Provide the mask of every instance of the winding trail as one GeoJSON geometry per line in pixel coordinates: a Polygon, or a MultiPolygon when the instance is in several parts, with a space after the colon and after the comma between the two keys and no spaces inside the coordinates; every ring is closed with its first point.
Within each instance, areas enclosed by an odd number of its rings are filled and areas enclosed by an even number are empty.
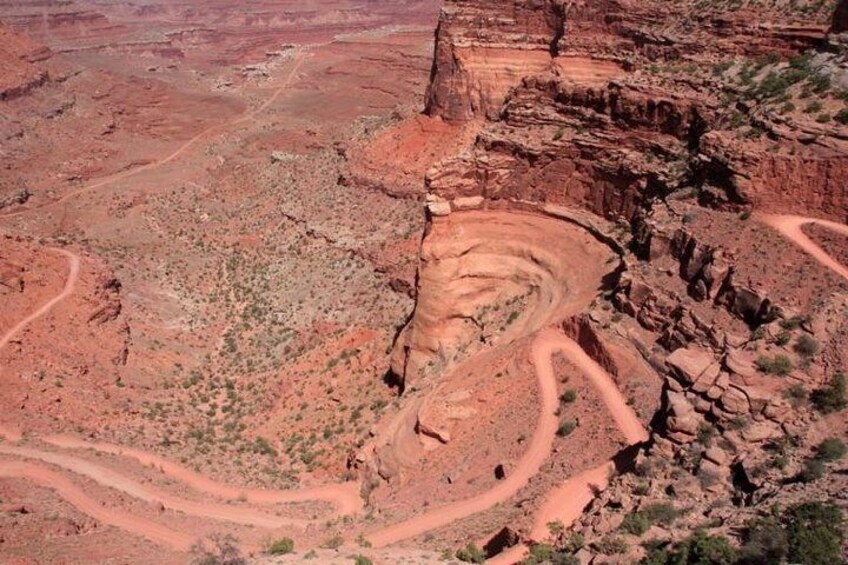
{"type": "MultiPolygon", "coordinates": [[[[578,367],[594,386],[630,446],[649,440],[649,434],[608,373],[585,352],[577,343],[561,334],[548,331],[539,336],[550,355],[557,350],[562,352],[568,360],[578,367]]],[[[557,520],[567,527],[579,518],[598,493],[606,488],[615,468],[613,461],[608,461],[594,468],[586,470],[571,478],[549,493],[536,514],[533,527],[528,538],[532,540],[543,540],[550,535],[548,524],[557,520]]],[[[511,565],[520,561],[529,554],[526,545],[517,545],[487,561],[492,565],[511,565]]]]}
{"type": "MultiPolygon", "coordinates": [[[[123,492],[137,499],[154,504],[160,504],[167,508],[189,515],[262,528],[273,529],[285,527],[295,527],[303,529],[309,524],[307,520],[286,518],[259,512],[253,509],[209,502],[196,502],[180,498],[151,487],[143,485],[110,469],[97,465],[86,460],[62,454],[37,450],[32,448],[11,446],[0,444],[0,454],[36,460],[60,467],[79,475],[85,476],[104,486],[123,492]]],[[[6,468],[8,462],[3,462],[2,468],[6,468]]]]}
{"type": "Polygon", "coordinates": [[[295,63],[281,86],[277,88],[265,102],[255,109],[229,122],[211,126],[201,131],[167,156],[163,158],[138,167],[125,170],[108,176],[100,180],[71,192],[54,201],[49,202],[37,207],[18,210],[0,215],[0,219],[17,217],[37,211],[47,209],[58,206],[80,195],[109,184],[138,175],[165,165],[175,160],[202,139],[219,131],[224,131],[237,125],[254,120],[261,113],[268,109],[292,83],[305,58],[304,52],[298,52],[295,56],[295,63]]]}
{"type": "Polygon", "coordinates": [[[272,504],[301,502],[319,500],[328,502],[336,506],[336,516],[344,516],[356,514],[363,509],[364,504],[360,495],[358,483],[349,482],[288,491],[242,488],[218,482],[210,478],[160,457],[137,449],[99,442],[90,442],[67,436],[47,436],[39,439],[60,448],[71,449],[90,449],[99,452],[132,458],[144,465],[155,467],[167,476],[188,486],[194,490],[229,500],[239,500],[256,504],[272,504]]]}
{"type": "Polygon", "coordinates": [[[52,248],[52,250],[62,254],[68,259],[68,275],[62,291],[31,314],[19,322],[5,333],[0,339],[0,349],[6,346],[15,336],[26,328],[29,324],[48,313],[58,304],[73,293],[74,289],[79,277],[80,263],[80,257],[72,252],[62,249],[52,248]]]}
{"type": "Polygon", "coordinates": [[[65,500],[82,512],[104,524],[114,526],[180,551],[189,551],[196,538],[176,530],[124,512],[110,509],[90,497],[79,487],[62,475],[39,466],[19,461],[4,461],[0,467],[0,478],[22,478],[54,491],[65,500]]]}
{"type": "Polygon", "coordinates": [[[809,224],[816,224],[844,235],[848,236],[848,225],[826,220],[792,215],[760,215],[761,220],[779,232],[785,237],[793,242],[821,264],[848,280],[848,268],[837,261],[803,232],[803,226],[809,224]]]}
{"type": "MultiPolygon", "coordinates": [[[[578,344],[561,333],[548,329],[538,334],[532,345],[532,357],[539,385],[542,404],[539,420],[529,447],[512,474],[496,487],[477,496],[438,508],[397,524],[366,534],[366,538],[377,548],[415,537],[458,520],[486,510],[513,497],[536,474],[550,454],[559,422],[556,413],[559,404],[557,386],[552,363],[552,355],[560,350],[589,380],[596,389],[629,443],[634,444],[647,440],[648,434],[608,374],[580,348],[578,344]]],[[[577,518],[594,495],[592,485],[599,482],[600,468],[582,473],[556,490],[543,507],[535,521],[542,524],[575,513],[577,518]],[[588,492],[588,501],[583,501],[588,492]]],[[[606,478],[611,461],[602,466],[606,478]]],[[[534,526],[533,535],[538,535],[534,526]]]]}

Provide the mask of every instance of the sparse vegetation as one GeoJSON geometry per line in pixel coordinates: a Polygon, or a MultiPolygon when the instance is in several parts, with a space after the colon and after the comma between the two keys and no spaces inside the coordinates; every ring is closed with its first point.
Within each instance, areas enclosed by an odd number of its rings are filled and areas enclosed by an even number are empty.
{"type": "Polygon", "coordinates": [[[844,443],[840,438],[830,437],[821,442],[817,447],[816,450],[815,458],[825,463],[833,462],[842,459],[846,453],[846,447],[844,443]]]}
{"type": "Polygon", "coordinates": [[[284,537],[286,538],[281,538],[273,542],[268,548],[268,553],[272,555],[281,555],[288,554],[294,552],[294,541],[290,538],[284,537]]]}
{"type": "Polygon", "coordinates": [[[827,414],[844,410],[848,404],[848,399],[846,399],[846,377],[842,372],[836,374],[832,381],[824,387],[815,390],[811,395],[811,400],[816,409],[824,414],[827,414]]]}
{"type": "Polygon", "coordinates": [[[576,401],[577,397],[577,393],[576,389],[569,388],[561,395],[560,399],[562,403],[572,403],[576,401]]]}
{"type": "Polygon", "coordinates": [[[237,540],[233,536],[227,535],[216,535],[197,544],[192,548],[193,560],[193,565],[246,565],[247,561],[243,556],[237,544],[237,540]]]}
{"type": "Polygon", "coordinates": [[[760,371],[770,374],[784,376],[790,374],[794,368],[794,366],[791,360],[788,356],[781,354],[777,354],[772,356],[762,355],[756,359],[756,365],[760,371]]]}
{"type": "Polygon", "coordinates": [[[737,553],[726,537],[722,536],[712,536],[701,532],[694,535],[689,538],[670,547],[655,546],[648,549],[648,556],[641,561],[641,565],[734,565],[738,557],[737,553]]]}
{"type": "Polygon", "coordinates": [[[808,502],[793,506],[783,512],[772,517],[755,519],[749,522],[743,538],[744,542],[740,552],[740,565],[749,565],[779,563],[797,563],[801,565],[817,565],[827,563],[842,563],[841,546],[844,535],[842,528],[844,520],[841,510],[834,505],[816,502],[808,502]]]}
{"type": "Polygon", "coordinates": [[[466,547],[457,551],[455,555],[458,560],[470,563],[485,563],[485,555],[482,550],[477,547],[475,543],[469,543],[466,547]]]}
{"type": "Polygon", "coordinates": [[[561,437],[565,437],[569,435],[578,427],[578,423],[573,420],[568,420],[561,422],[557,430],[557,435],[561,437]]]}

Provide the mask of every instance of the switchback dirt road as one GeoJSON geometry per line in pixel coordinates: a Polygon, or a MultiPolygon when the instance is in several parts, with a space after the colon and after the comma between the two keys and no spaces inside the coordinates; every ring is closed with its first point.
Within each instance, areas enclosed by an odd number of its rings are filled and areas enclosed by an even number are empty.
{"type": "Polygon", "coordinates": [[[778,231],[819,262],[844,278],[848,281],[848,269],[832,257],[802,231],[803,226],[809,224],[815,224],[848,236],[848,225],[841,224],[836,222],[807,217],[788,215],[761,215],[762,221],[778,231]]]}
{"type": "MultiPolygon", "coordinates": [[[[577,343],[555,330],[544,330],[535,338],[532,348],[532,357],[540,389],[541,405],[539,420],[529,447],[512,474],[496,487],[475,497],[438,508],[397,524],[366,534],[367,539],[378,548],[420,535],[458,520],[486,510],[513,497],[536,474],[550,454],[559,422],[556,413],[560,402],[552,362],[552,355],[558,351],[562,352],[596,388],[614,420],[630,444],[646,441],[649,435],[608,374],[582,350],[577,343]]],[[[557,519],[567,518],[573,514],[579,516],[585,506],[594,496],[593,486],[600,482],[605,487],[609,463],[603,465],[603,474],[597,469],[585,472],[570,480],[554,492],[542,508],[536,522],[544,524],[557,519]]],[[[532,535],[538,535],[535,526],[532,535]]]]}
{"type": "Polygon", "coordinates": [[[73,293],[79,276],[80,264],[80,257],[72,252],[63,249],[53,248],[52,251],[58,252],[66,257],[68,261],[68,275],[62,291],[25,318],[8,330],[0,339],[0,350],[4,347],[18,334],[34,321],[50,312],[54,307],[73,293]]]}

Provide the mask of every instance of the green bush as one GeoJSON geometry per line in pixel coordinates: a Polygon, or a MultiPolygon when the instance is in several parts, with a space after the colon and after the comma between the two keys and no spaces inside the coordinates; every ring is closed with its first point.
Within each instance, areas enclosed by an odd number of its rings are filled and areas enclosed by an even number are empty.
{"type": "Polygon", "coordinates": [[[756,363],[759,370],[765,373],[784,376],[790,374],[794,368],[792,361],[786,355],[778,354],[777,355],[771,356],[762,355],[757,358],[756,363]]]}
{"type": "Polygon", "coordinates": [[[648,556],[641,561],[641,565],[734,565],[737,561],[737,552],[724,536],[710,536],[704,533],[698,533],[687,539],[676,544],[670,549],[657,547],[649,548],[648,556]]]}
{"type": "Polygon", "coordinates": [[[842,530],[843,518],[841,510],[833,505],[814,502],[807,502],[790,507],[777,518],[756,519],[748,523],[738,563],[742,565],[753,565],[787,563],[795,563],[803,565],[824,564],[830,563],[835,565],[844,562],[841,558],[841,547],[844,535],[842,530]]]}
{"type": "Polygon", "coordinates": [[[294,541],[290,538],[285,537],[275,541],[270,545],[268,549],[268,553],[272,555],[278,555],[289,554],[294,551],[294,541]]]}
{"type": "Polygon", "coordinates": [[[577,391],[572,388],[568,389],[561,395],[560,400],[564,403],[571,403],[577,400],[577,391]]]}
{"type": "Polygon", "coordinates": [[[571,420],[567,420],[562,422],[558,428],[556,434],[561,437],[565,437],[569,435],[576,429],[578,425],[576,421],[571,420]]]}
{"type": "Polygon", "coordinates": [[[835,121],[842,125],[848,125],[848,108],[844,108],[838,112],[834,117],[835,121]]]}
{"type": "Polygon", "coordinates": [[[532,544],[529,549],[530,556],[521,562],[521,565],[579,565],[580,561],[577,557],[561,550],[557,550],[547,544],[532,544]]]}
{"type": "Polygon", "coordinates": [[[461,549],[456,552],[456,558],[461,561],[472,563],[484,563],[486,558],[485,554],[473,543],[469,543],[465,548],[461,549]]]}
{"type": "Polygon", "coordinates": [[[843,458],[846,453],[846,445],[839,439],[834,437],[830,437],[821,442],[817,448],[815,458],[825,463],[836,461],[843,458]]]}
{"type": "Polygon", "coordinates": [[[818,341],[806,334],[802,334],[796,341],[793,347],[794,351],[805,358],[811,358],[817,354],[820,350],[820,345],[818,341]]]}
{"type": "Polygon", "coordinates": [[[808,394],[806,389],[801,383],[796,383],[784,392],[784,396],[789,400],[792,405],[796,408],[800,407],[808,398],[808,394]]]}
{"type": "Polygon", "coordinates": [[[782,563],[788,551],[788,537],[786,532],[778,521],[772,518],[752,520],[746,524],[747,529],[744,535],[744,542],[740,552],[740,563],[746,565],[753,565],[775,563],[782,563]]]}
{"type": "Polygon", "coordinates": [[[824,464],[821,460],[814,458],[807,461],[804,466],[798,477],[802,482],[809,483],[819,480],[824,476],[825,468],[824,464]]]}
{"type": "Polygon", "coordinates": [[[818,113],[823,109],[823,105],[820,101],[816,100],[809,103],[804,110],[804,112],[809,114],[812,113],[818,113]]]}
{"type": "Polygon", "coordinates": [[[650,528],[651,522],[642,512],[634,512],[627,515],[621,525],[621,529],[625,532],[637,536],[643,536],[650,528]]]}
{"type": "Polygon", "coordinates": [[[846,377],[840,371],[827,386],[818,389],[813,392],[810,397],[813,404],[820,412],[827,414],[840,411],[844,409],[848,406],[848,399],[846,399],[846,377]]]}
{"type": "Polygon", "coordinates": [[[837,564],[843,562],[841,548],[844,535],[842,528],[843,518],[841,510],[836,506],[830,504],[812,502],[796,505],[789,509],[785,516],[786,525],[789,539],[789,546],[788,557],[789,562],[804,565],[837,564]]]}
{"type": "Polygon", "coordinates": [[[669,526],[681,515],[681,511],[676,508],[670,503],[653,503],[646,506],[641,510],[651,522],[665,526],[669,526]]]}
{"type": "Polygon", "coordinates": [[[359,555],[355,557],[354,564],[355,565],[373,565],[373,563],[371,559],[365,556],[359,555]]]}
{"type": "Polygon", "coordinates": [[[615,536],[606,536],[596,543],[597,550],[605,555],[613,555],[627,553],[629,546],[626,541],[619,537],[615,536]]]}

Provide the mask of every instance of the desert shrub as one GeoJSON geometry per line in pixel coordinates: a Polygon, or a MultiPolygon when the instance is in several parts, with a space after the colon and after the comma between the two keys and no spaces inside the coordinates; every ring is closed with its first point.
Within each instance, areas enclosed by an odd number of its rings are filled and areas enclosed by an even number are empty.
{"type": "Polygon", "coordinates": [[[842,125],[848,125],[848,108],[844,108],[836,113],[834,117],[835,121],[842,125]]]}
{"type": "Polygon", "coordinates": [[[257,437],[254,442],[253,449],[255,453],[260,454],[276,457],[278,453],[276,449],[270,443],[267,439],[261,437],[257,437]]]}
{"type": "Polygon", "coordinates": [[[821,442],[817,448],[815,458],[825,463],[836,461],[843,458],[846,453],[846,447],[843,441],[834,437],[830,437],[821,442]]]}
{"type": "Polygon", "coordinates": [[[787,101],[780,107],[780,113],[784,114],[795,111],[796,107],[794,103],[787,101]]]}
{"type": "Polygon", "coordinates": [[[208,545],[204,542],[197,544],[192,548],[192,552],[195,556],[192,562],[196,565],[246,565],[247,562],[236,544],[236,540],[233,536],[225,535],[217,535],[210,538],[211,545],[208,545]]]}
{"type": "Polygon", "coordinates": [[[466,547],[459,550],[455,554],[457,559],[464,562],[473,563],[484,563],[486,558],[486,557],[482,550],[477,547],[475,543],[469,543],[466,547]]]}
{"type": "Polygon", "coordinates": [[[798,476],[799,480],[806,483],[810,483],[821,479],[824,475],[825,468],[823,462],[818,459],[814,458],[807,461],[798,476]]]}
{"type": "Polygon", "coordinates": [[[626,533],[638,536],[642,536],[650,529],[651,523],[649,519],[641,512],[634,512],[627,515],[621,525],[621,529],[626,533]]]}
{"type": "Polygon", "coordinates": [[[808,393],[805,387],[801,383],[796,383],[784,392],[784,396],[794,408],[800,408],[808,398],[808,393]]]}
{"type": "Polygon", "coordinates": [[[572,388],[568,389],[561,395],[560,400],[564,403],[571,403],[577,400],[577,391],[572,388]]]}
{"type": "Polygon", "coordinates": [[[698,442],[702,445],[706,447],[710,447],[714,438],[716,434],[715,428],[711,425],[706,423],[702,423],[699,427],[698,432],[698,442]]]}
{"type": "Polygon", "coordinates": [[[836,564],[842,562],[842,554],[841,550],[844,534],[842,529],[843,519],[842,511],[836,506],[830,504],[814,502],[808,502],[791,507],[784,516],[789,540],[788,562],[806,565],[814,565],[830,563],[836,564]]]}
{"type": "Polygon", "coordinates": [[[826,386],[815,390],[811,395],[811,400],[816,409],[825,414],[841,411],[848,405],[848,400],[846,400],[846,379],[845,375],[838,372],[831,382],[826,386]]]}
{"type": "Polygon", "coordinates": [[[565,541],[562,545],[561,549],[568,553],[576,553],[585,546],[585,540],[582,534],[578,533],[572,533],[565,541]]]}
{"type": "Polygon", "coordinates": [[[739,560],[740,565],[756,565],[770,563],[782,563],[788,551],[788,536],[780,523],[773,518],[758,519],[747,522],[739,560]]]}
{"type": "Polygon", "coordinates": [[[809,103],[806,107],[804,111],[806,113],[816,113],[821,111],[823,107],[822,103],[818,99],[809,103]]]}
{"type": "Polygon", "coordinates": [[[770,71],[758,86],[754,90],[754,94],[759,97],[764,99],[773,98],[784,94],[791,84],[787,77],[774,71],[770,71]]]}
{"type": "Polygon", "coordinates": [[[648,555],[640,563],[644,565],[733,565],[737,559],[737,553],[724,536],[712,536],[702,533],[697,533],[689,538],[676,544],[671,548],[661,548],[657,547],[649,548],[648,555]]]}
{"type": "Polygon", "coordinates": [[[292,553],[294,550],[294,542],[291,538],[285,537],[272,542],[268,549],[268,553],[272,555],[280,555],[292,553]]]}
{"type": "Polygon", "coordinates": [[[830,89],[832,85],[832,79],[828,74],[820,73],[815,73],[807,80],[815,94],[822,94],[830,89]]]}
{"type": "Polygon", "coordinates": [[[629,546],[626,541],[619,537],[615,536],[606,536],[596,543],[596,547],[598,551],[606,555],[613,555],[626,553],[629,548],[629,546]]]}
{"type": "Polygon", "coordinates": [[[756,363],[759,370],[766,373],[784,376],[790,374],[794,367],[792,361],[786,355],[778,354],[777,355],[771,356],[762,355],[757,358],[756,363]]]}
{"type": "Polygon", "coordinates": [[[373,561],[369,558],[365,556],[361,555],[359,555],[355,557],[354,561],[354,565],[373,565],[373,561]]]}
{"type": "Polygon", "coordinates": [[[820,113],[816,118],[816,122],[819,123],[826,124],[824,123],[829,123],[832,119],[830,114],[826,113],[820,113]]]}
{"type": "Polygon", "coordinates": [[[526,559],[521,562],[521,565],[579,565],[580,561],[577,557],[562,550],[558,550],[547,544],[532,544],[529,549],[530,555],[526,559]]]}
{"type": "Polygon", "coordinates": [[[733,66],[734,62],[731,60],[727,60],[718,63],[713,66],[713,74],[717,76],[722,75],[733,66]]]}
{"type": "Polygon", "coordinates": [[[578,425],[576,421],[570,420],[566,420],[561,423],[557,430],[557,435],[561,437],[565,437],[569,435],[576,429],[578,425]]]}
{"type": "Polygon", "coordinates": [[[676,508],[671,504],[667,503],[653,503],[646,506],[641,510],[650,521],[654,523],[666,526],[670,525],[681,515],[681,511],[676,508]]]}
{"type": "Polygon", "coordinates": [[[551,545],[539,543],[533,543],[529,549],[530,557],[528,565],[534,565],[537,563],[542,563],[550,561],[554,553],[554,549],[551,545]]]}
{"type": "Polygon", "coordinates": [[[344,538],[340,535],[335,535],[323,542],[322,547],[329,549],[337,549],[341,547],[344,543],[344,538]]]}

